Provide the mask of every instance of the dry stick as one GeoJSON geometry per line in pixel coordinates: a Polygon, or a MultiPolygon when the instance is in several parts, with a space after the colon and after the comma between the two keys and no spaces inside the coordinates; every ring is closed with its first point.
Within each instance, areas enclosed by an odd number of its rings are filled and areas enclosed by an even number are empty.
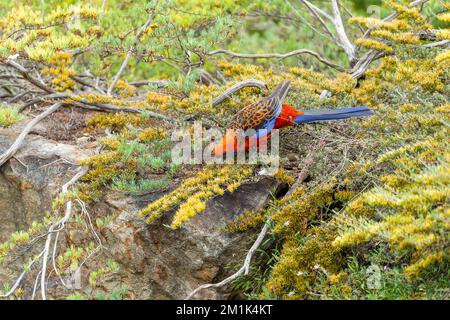
{"type": "Polygon", "coordinates": [[[223,54],[229,55],[229,56],[237,58],[247,58],[251,59],[266,58],[273,58],[284,59],[292,56],[304,54],[308,54],[314,56],[318,60],[326,65],[335,69],[342,72],[347,72],[347,69],[339,65],[327,60],[319,54],[310,50],[304,49],[300,49],[296,50],[283,54],[276,53],[260,54],[248,54],[238,53],[223,49],[219,49],[208,53],[208,55],[223,54]]]}
{"type": "MultiPolygon", "coordinates": [[[[58,269],[56,265],[56,257],[58,240],[59,236],[59,232],[57,232],[55,238],[53,247],[52,260],[53,269],[60,280],[63,286],[67,288],[67,286],[58,269]]],[[[35,281],[37,282],[39,277],[39,273],[35,281]]],[[[41,270],[40,272],[42,272],[41,270]]]]}
{"type": "MultiPolygon", "coordinates": [[[[56,232],[57,234],[63,230],[67,222],[70,218],[72,212],[72,208],[73,204],[71,199],[66,204],[65,215],[59,220],[55,223],[50,226],[48,230],[48,234],[43,252],[43,258],[41,272],[41,299],[46,301],[46,284],[45,280],[46,274],[48,257],[53,233],[57,230],[56,232]]],[[[66,194],[69,188],[85,175],[88,171],[90,167],[82,167],[80,171],[69,181],[63,185],[62,190],[62,194],[66,194]]]]}
{"type": "MultiPolygon", "coordinates": [[[[312,16],[318,20],[321,24],[325,32],[325,34],[329,36],[331,40],[336,41],[336,39],[335,37],[324,21],[318,13],[313,9],[305,3],[312,16]]],[[[286,0],[286,1],[293,10],[295,10],[296,13],[300,18],[301,16],[298,11],[290,2],[286,0]]],[[[303,21],[314,30],[317,30],[305,20],[303,21]]],[[[303,16],[302,19],[304,19],[303,16]]]]}
{"type": "Polygon", "coordinates": [[[44,91],[48,93],[55,93],[55,91],[29,74],[28,70],[19,64],[11,60],[8,60],[4,63],[7,65],[14,68],[15,69],[22,75],[22,77],[37,87],[44,91]]]}
{"type": "Polygon", "coordinates": [[[354,66],[350,73],[353,79],[358,79],[363,76],[365,72],[369,66],[371,62],[375,60],[379,57],[383,55],[384,55],[384,53],[374,50],[370,50],[370,51],[366,53],[366,55],[357,62],[354,66]]]}
{"type": "Polygon", "coordinates": [[[353,43],[349,39],[344,26],[339,8],[338,1],[336,0],[332,0],[332,9],[334,17],[333,24],[335,25],[338,38],[341,45],[349,58],[350,63],[353,64],[357,59],[356,48],[353,43]]]}
{"type": "Polygon", "coordinates": [[[99,92],[99,93],[104,95],[105,93],[101,88],[94,84],[91,84],[85,81],[79,77],[73,76],[71,76],[72,79],[77,82],[84,86],[89,87],[99,92]]]}
{"type": "Polygon", "coordinates": [[[332,0],[332,5],[333,17],[321,9],[306,0],[298,0],[306,6],[309,10],[321,23],[331,34],[331,31],[330,31],[321,17],[322,16],[334,25],[336,30],[336,36],[332,35],[337,45],[339,45],[346,53],[351,64],[357,61],[356,48],[353,44],[348,37],[344,27],[337,0],[332,0]]]}
{"type": "MultiPolygon", "coordinates": [[[[77,101],[75,100],[75,96],[63,93],[58,93],[51,91],[49,95],[35,99],[21,106],[18,110],[22,110],[30,105],[46,99],[67,98],[73,98],[74,100],[72,104],[87,108],[86,107],[88,104],[96,108],[96,110],[110,111],[119,111],[139,113],[148,115],[152,117],[162,119],[174,123],[178,121],[170,117],[153,112],[137,108],[129,107],[121,107],[109,104],[91,103],[85,100],[77,101]]],[[[41,83],[33,77],[29,76],[29,72],[24,67],[17,63],[11,61],[7,61],[7,64],[14,67],[16,69],[31,83],[37,86],[42,89],[41,86],[46,87],[45,85],[41,83]]],[[[4,164],[0,162],[0,167],[4,164]]],[[[0,161],[2,159],[0,156],[0,161]]]]}
{"type": "Polygon", "coordinates": [[[14,155],[20,147],[28,134],[33,128],[35,125],[62,106],[62,103],[56,103],[33,119],[28,123],[22,131],[8,150],[0,156],[0,167],[14,155]]]}
{"type": "MultiPolygon", "coordinates": [[[[5,298],[9,296],[14,293],[15,290],[17,289],[21,282],[23,278],[27,272],[25,269],[18,278],[12,287],[8,292],[4,294],[0,294],[0,298],[5,298]]],[[[30,269],[36,261],[38,261],[43,254],[44,254],[44,250],[42,250],[39,255],[28,264],[27,269],[30,269]]]]}
{"type": "MultiPolygon", "coordinates": [[[[198,287],[189,294],[184,300],[189,300],[193,298],[198,292],[204,289],[211,288],[217,288],[222,287],[238,278],[239,276],[244,275],[248,275],[250,270],[250,266],[251,260],[255,252],[259,247],[266,235],[270,228],[272,221],[269,217],[252,246],[247,253],[242,267],[236,272],[230,276],[218,283],[212,284],[205,284],[198,287]]],[[[315,156],[317,155],[317,150],[321,148],[325,144],[322,140],[313,151],[309,153],[303,162],[303,168],[299,174],[298,178],[295,184],[294,184],[286,195],[289,196],[293,193],[300,183],[304,181],[307,177],[314,163],[315,156]]]]}
{"type": "Polygon", "coordinates": [[[442,40],[440,41],[439,41],[427,44],[422,45],[422,47],[429,48],[438,46],[442,46],[446,45],[450,43],[450,40],[442,40]]]}
{"type": "Polygon", "coordinates": [[[150,11],[149,16],[147,20],[143,26],[141,28],[135,37],[134,43],[128,51],[126,56],[119,70],[115,76],[113,81],[107,91],[107,95],[111,95],[112,92],[117,83],[126,67],[127,67],[129,60],[131,57],[132,53],[139,41],[142,35],[147,29],[154,19],[155,14],[154,13],[158,4],[159,0],[157,0],[153,9],[150,11]]]}
{"type": "Polygon", "coordinates": [[[235,84],[213,100],[212,102],[212,106],[216,106],[221,103],[225,100],[229,98],[236,92],[246,87],[257,87],[261,89],[262,90],[267,88],[267,86],[262,82],[257,80],[251,79],[250,79],[235,84]]]}
{"type": "MultiPolygon", "coordinates": [[[[348,15],[351,19],[352,18],[354,17],[350,10],[344,5],[340,3],[340,5],[348,15]]],[[[362,25],[361,26],[358,22],[357,25],[361,32],[364,34],[365,30],[362,25]]]]}
{"type": "Polygon", "coordinates": [[[31,300],[34,300],[35,295],[38,285],[38,280],[40,275],[42,271],[39,271],[39,272],[35,280],[34,286],[33,288],[31,300]]]}
{"type": "MultiPolygon", "coordinates": [[[[64,103],[75,105],[82,108],[91,109],[99,111],[114,112],[119,112],[121,111],[126,112],[146,114],[152,117],[168,121],[174,123],[178,121],[173,118],[154,112],[143,109],[130,107],[125,107],[117,106],[110,104],[93,103],[85,100],[78,101],[74,100],[72,101],[67,101],[64,103]],[[92,108],[88,107],[92,105],[92,108]]],[[[19,112],[22,111],[29,106],[42,101],[57,99],[62,99],[75,98],[75,96],[69,94],[61,93],[51,94],[41,97],[39,97],[28,102],[19,107],[19,112]]]]}
{"type": "Polygon", "coordinates": [[[129,82],[129,84],[134,86],[137,87],[148,85],[154,85],[158,88],[164,88],[168,86],[169,85],[168,81],[164,80],[139,80],[141,81],[137,81],[129,82]]]}
{"type": "Polygon", "coordinates": [[[191,292],[184,300],[189,300],[195,296],[198,292],[204,289],[211,288],[216,288],[221,287],[229,283],[237,278],[243,274],[246,275],[248,274],[251,260],[254,253],[258,248],[268,231],[270,226],[270,219],[264,225],[258,236],[256,240],[248,252],[245,259],[242,267],[235,273],[222,281],[218,283],[212,284],[205,284],[200,286],[191,292]]]}
{"type": "Polygon", "coordinates": [[[348,70],[343,67],[330,61],[329,61],[316,52],[310,50],[304,49],[300,49],[285,53],[265,53],[261,54],[239,53],[222,49],[209,52],[208,55],[220,54],[221,53],[228,55],[234,58],[255,59],[268,59],[272,58],[283,59],[302,54],[307,54],[311,55],[321,62],[330,67],[337,70],[342,72],[346,72],[348,70]]]}
{"type": "Polygon", "coordinates": [[[313,4],[306,0],[298,0],[302,3],[306,6],[307,6],[310,11],[313,11],[322,16],[330,21],[333,21],[333,18],[327,13],[313,4]]]}
{"type": "MultiPolygon", "coordinates": [[[[339,8],[338,0],[332,0],[332,7],[334,18],[327,13],[314,5],[307,0],[298,0],[302,3],[316,16],[316,18],[321,16],[333,23],[336,29],[338,40],[335,42],[344,49],[349,57],[349,61],[354,63],[351,70],[345,70],[336,69],[338,70],[350,73],[354,79],[358,79],[363,76],[363,75],[373,60],[374,61],[380,57],[380,52],[375,50],[370,50],[361,58],[356,57],[356,47],[351,42],[346,34],[339,8]]],[[[382,20],[387,22],[391,21],[399,16],[399,12],[393,12],[382,20]]],[[[430,0],[416,0],[407,4],[411,7],[421,5],[429,1],[430,0]]],[[[367,38],[372,30],[371,28],[367,29],[362,38],[367,38]]],[[[441,42],[436,44],[436,46],[446,44],[446,42],[441,42]]],[[[433,45],[428,46],[432,47],[433,45]]]]}
{"type": "Polygon", "coordinates": [[[18,108],[18,111],[21,112],[28,107],[36,103],[48,100],[61,99],[69,98],[70,96],[69,94],[61,93],[53,93],[55,94],[50,94],[40,97],[38,97],[27,102],[22,105],[18,108]]]}
{"type": "MultiPolygon", "coordinates": [[[[110,104],[95,103],[84,100],[77,101],[76,99],[72,101],[65,101],[65,103],[75,105],[84,108],[91,109],[99,111],[114,112],[121,112],[119,111],[135,113],[146,114],[152,117],[168,121],[174,123],[178,121],[173,118],[154,112],[143,109],[131,107],[123,107],[110,104]],[[92,105],[92,108],[88,107],[92,105]]],[[[59,93],[55,94],[51,94],[41,97],[32,100],[19,107],[19,111],[22,111],[29,106],[38,102],[55,99],[75,99],[75,96],[69,94],[63,93],[59,93]]]]}
{"type": "Polygon", "coordinates": [[[126,112],[137,113],[152,116],[150,117],[161,119],[176,124],[177,120],[171,117],[154,112],[143,109],[131,107],[123,107],[110,104],[104,104],[87,102],[87,101],[82,100],[80,101],[74,101],[70,103],[78,105],[81,107],[84,107],[84,105],[88,105],[93,106],[95,109],[99,110],[113,112],[111,111],[119,112],[121,111],[126,112]],[[79,102],[79,104],[76,103],[79,102]]]}
{"type": "Polygon", "coordinates": [[[21,98],[27,94],[31,92],[31,90],[26,90],[22,92],[13,97],[7,101],[8,104],[12,103],[17,100],[21,98]]]}

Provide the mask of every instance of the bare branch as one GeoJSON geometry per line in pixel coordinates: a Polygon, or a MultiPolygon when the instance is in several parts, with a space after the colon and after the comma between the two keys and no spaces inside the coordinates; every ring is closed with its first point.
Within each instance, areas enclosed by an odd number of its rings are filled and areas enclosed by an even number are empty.
{"type": "Polygon", "coordinates": [[[84,86],[89,87],[97,91],[101,94],[106,94],[99,86],[95,84],[91,84],[78,77],[74,76],[70,77],[75,81],[84,86]]]}
{"type": "Polygon", "coordinates": [[[22,105],[18,108],[18,111],[21,112],[26,108],[36,103],[44,101],[48,101],[58,99],[63,99],[68,98],[71,96],[69,94],[63,93],[55,93],[51,94],[36,98],[29,101],[22,105]]]}
{"type": "MultiPolygon", "coordinates": [[[[46,284],[45,279],[46,274],[48,257],[50,250],[50,246],[52,239],[53,233],[57,230],[56,232],[57,234],[64,229],[65,225],[70,218],[72,211],[73,202],[70,199],[66,204],[65,215],[59,220],[50,226],[48,230],[48,234],[43,252],[43,258],[41,272],[41,296],[42,300],[46,300],[46,284]]],[[[67,194],[69,188],[73,185],[87,173],[90,167],[82,167],[78,173],[69,181],[63,185],[61,194],[67,194]]]]}
{"type": "Polygon", "coordinates": [[[334,18],[333,22],[336,28],[337,37],[341,46],[345,51],[349,58],[350,64],[353,64],[357,60],[356,49],[355,47],[348,37],[342,19],[337,0],[332,0],[332,7],[334,18]]]}
{"type": "Polygon", "coordinates": [[[32,130],[34,126],[46,117],[61,107],[63,103],[56,103],[33,119],[28,123],[22,131],[8,150],[0,156],[0,167],[12,157],[17,151],[21,146],[28,133],[32,130]]]}
{"type": "Polygon", "coordinates": [[[317,14],[321,15],[325,18],[329,20],[331,22],[333,22],[333,18],[327,13],[311,3],[309,1],[305,0],[298,0],[302,3],[311,11],[315,12],[317,14]]]}
{"type": "Polygon", "coordinates": [[[164,80],[142,80],[140,81],[135,81],[128,83],[131,85],[138,87],[146,85],[154,85],[158,88],[164,88],[168,86],[169,85],[168,81],[164,80]]]}
{"type": "Polygon", "coordinates": [[[450,43],[450,40],[444,40],[440,41],[434,42],[431,43],[422,45],[422,47],[428,48],[440,46],[444,46],[450,43]]]}
{"type": "Polygon", "coordinates": [[[44,91],[48,93],[55,93],[55,91],[51,88],[47,86],[43,83],[31,76],[27,70],[21,65],[11,60],[6,60],[5,64],[17,70],[22,77],[37,87],[44,91]]]}
{"type": "Polygon", "coordinates": [[[23,97],[31,92],[31,90],[26,90],[22,92],[13,97],[7,101],[8,104],[12,103],[17,100],[23,97]]]}
{"type": "Polygon", "coordinates": [[[248,252],[245,258],[243,266],[235,273],[222,281],[218,283],[212,284],[205,284],[200,286],[191,292],[184,300],[189,300],[193,298],[198,292],[204,289],[211,288],[216,288],[224,286],[229,283],[233,281],[242,275],[247,275],[249,272],[250,264],[254,253],[258,248],[262,242],[266,235],[270,227],[270,219],[264,225],[257,238],[248,252]]]}
{"type": "MultiPolygon", "coordinates": [[[[9,296],[14,293],[14,292],[19,286],[24,277],[27,272],[28,271],[24,270],[17,279],[13,286],[11,288],[8,292],[4,294],[0,294],[0,298],[5,298],[9,296]]],[[[43,249],[37,257],[36,257],[28,264],[27,269],[29,269],[33,266],[35,262],[39,260],[42,255],[44,254],[44,250],[43,249]]]]}
{"type": "Polygon", "coordinates": [[[262,82],[257,80],[251,79],[240,82],[238,83],[237,83],[228,89],[219,96],[215,98],[212,102],[212,106],[216,106],[224,101],[229,98],[236,92],[246,87],[257,87],[261,89],[262,90],[267,88],[265,84],[262,82]]]}
{"type": "Polygon", "coordinates": [[[134,42],[130,49],[129,49],[125,58],[119,70],[115,76],[113,81],[107,91],[107,95],[111,95],[113,90],[121,76],[123,72],[127,66],[130,58],[142,35],[147,29],[154,19],[154,14],[156,7],[158,4],[159,0],[156,0],[154,8],[150,10],[149,16],[147,20],[136,35],[135,38],[134,42]]]}
{"type": "Polygon", "coordinates": [[[327,60],[319,54],[310,50],[305,49],[301,49],[293,51],[283,54],[276,53],[260,54],[246,54],[238,53],[222,49],[209,52],[208,55],[223,54],[229,55],[229,56],[237,58],[257,59],[260,58],[273,58],[284,59],[293,56],[304,54],[312,55],[318,60],[326,65],[335,69],[342,72],[346,72],[348,70],[343,67],[332,62],[327,60]]]}
{"type": "Polygon", "coordinates": [[[371,50],[362,58],[355,64],[351,72],[352,78],[357,79],[358,79],[363,76],[363,75],[369,66],[372,61],[376,59],[376,57],[380,54],[385,54],[379,52],[375,50],[371,50]]]}
{"type": "Polygon", "coordinates": [[[302,16],[295,7],[291,4],[289,0],[285,0],[285,2],[289,5],[292,10],[294,10],[297,15],[302,21],[304,23],[317,33],[323,36],[327,36],[329,38],[333,41],[335,41],[334,35],[331,32],[326,24],[318,14],[314,11],[310,10],[311,13],[321,22],[324,29],[324,32],[322,32],[317,29],[302,16]]]}
{"type": "MultiPolygon", "coordinates": [[[[143,109],[128,107],[121,107],[108,104],[101,104],[91,103],[83,100],[78,102],[74,100],[70,103],[82,107],[86,107],[86,105],[90,105],[94,106],[96,110],[110,111],[115,111],[132,112],[137,113],[146,114],[152,117],[162,119],[171,122],[176,122],[176,120],[170,117],[150,111],[147,111],[143,109]]],[[[19,111],[22,111],[29,106],[42,101],[58,99],[65,99],[74,98],[75,96],[70,94],[64,93],[57,93],[53,91],[53,92],[45,96],[34,99],[30,101],[19,107],[19,111]]],[[[29,74],[27,70],[22,66],[16,63],[14,63],[16,67],[20,69],[24,74],[29,74]]],[[[34,81],[38,82],[39,81],[29,76],[28,80],[32,79],[30,82],[34,83],[34,81]]],[[[4,163],[0,162],[0,166],[4,163]]],[[[0,156],[0,161],[2,159],[0,156]]]]}
{"type": "Polygon", "coordinates": [[[173,123],[177,123],[177,120],[171,117],[154,112],[139,108],[129,107],[123,107],[110,104],[93,103],[83,100],[79,101],[71,101],[70,103],[84,108],[86,106],[93,106],[97,110],[105,111],[110,112],[126,112],[137,113],[146,115],[173,123]]]}

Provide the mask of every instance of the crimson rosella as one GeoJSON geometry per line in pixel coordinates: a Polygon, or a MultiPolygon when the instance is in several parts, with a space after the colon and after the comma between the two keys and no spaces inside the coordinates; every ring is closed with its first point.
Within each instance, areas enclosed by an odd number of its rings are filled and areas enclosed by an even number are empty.
{"type": "Polygon", "coordinates": [[[252,140],[259,144],[271,136],[271,130],[302,123],[319,122],[367,116],[374,114],[367,106],[361,106],[349,108],[318,110],[309,110],[301,111],[292,106],[281,103],[287,94],[290,86],[290,81],[282,81],[273,91],[270,95],[257,102],[245,107],[238,112],[229,126],[225,137],[215,146],[214,153],[217,158],[225,154],[233,154],[237,151],[247,151],[251,146],[252,140]],[[235,130],[240,130],[244,137],[246,143],[239,147],[235,130]],[[255,138],[255,134],[257,139],[247,139],[251,136],[255,138]]]}

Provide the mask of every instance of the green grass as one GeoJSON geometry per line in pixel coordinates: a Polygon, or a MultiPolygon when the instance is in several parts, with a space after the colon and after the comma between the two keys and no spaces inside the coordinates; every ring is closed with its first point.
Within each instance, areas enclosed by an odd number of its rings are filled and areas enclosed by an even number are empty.
{"type": "MultiPolygon", "coordinates": [[[[443,299],[449,291],[450,285],[450,280],[448,268],[437,268],[430,270],[419,279],[414,281],[406,278],[402,266],[402,261],[397,257],[391,254],[388,250],[387,246],[380,245],[380,247],[371,251],[361,259],[352,256],[348,259],[347,268],[343,271],[349,274],[339,283],[332,286],[329,292],[323,292],[322,299],[358,299],[381,300],[424,299],[443,299]],[[346,291],[344,287],[351,287],[351,292],[346,291]],[[442,276],[435,276],[440,273],[442,276]]],[[[327,280],[325,276],[322,279],[325,287],[327,280]]]]}
{"type": "Polygon", "coordinates": [[[138,195],[154,191],[163,187],[167,185],[169,181],[167,178],[158,179],[158,180],[143,179],[139,180],[129,179],[119,177],[113,180],[112,189],[118,191],[123,192],[134,195],[138,195]]]}

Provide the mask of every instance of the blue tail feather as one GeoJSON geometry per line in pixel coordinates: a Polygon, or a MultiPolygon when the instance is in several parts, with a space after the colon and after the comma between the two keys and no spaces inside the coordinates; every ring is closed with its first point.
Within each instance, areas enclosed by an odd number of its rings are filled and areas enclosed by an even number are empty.
{"type": "Polygon", "coordinates": [[[357,106],[359,107],[347,108],[336,109],[318,110],[310,110],[304,111],[304,114],[296,117],[295,122],[299,124],[299,123],[303,123],[316,122],[337,120],[350,118],[357,117],[369,116],[373,114],[373,113],[368,107],[364,106],[357,106]]]}

